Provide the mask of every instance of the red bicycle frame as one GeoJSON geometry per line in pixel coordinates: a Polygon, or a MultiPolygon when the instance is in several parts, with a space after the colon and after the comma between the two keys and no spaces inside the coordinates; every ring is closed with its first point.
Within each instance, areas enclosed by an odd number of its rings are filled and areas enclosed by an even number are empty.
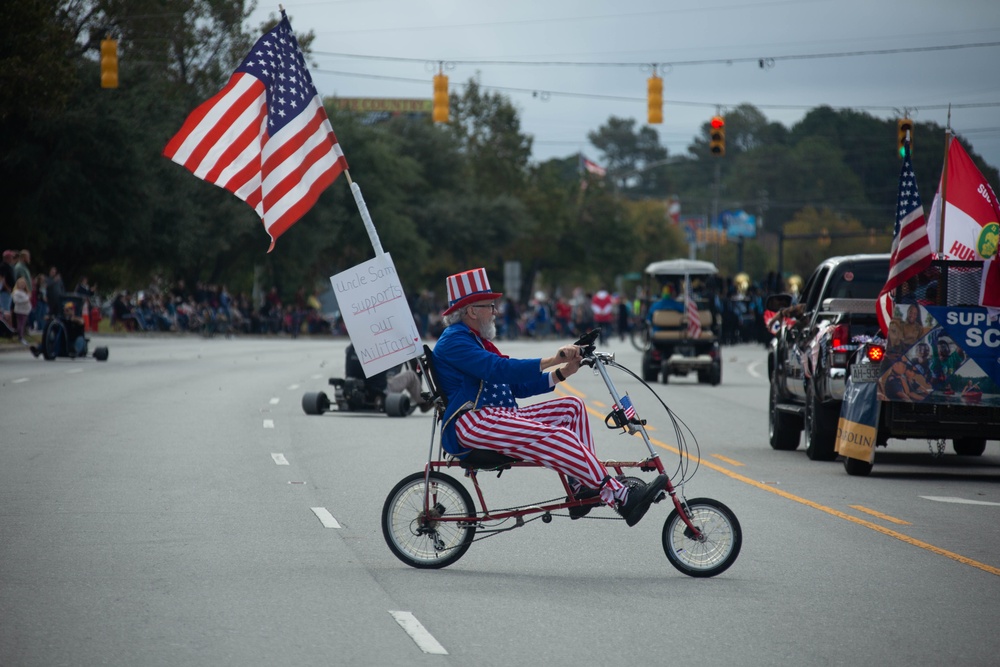
{"type": "MultiPolygon", "coordinates": [[[[425,472],[424,514],[436,522],[463,523],[489,521],[498,521],[513,518],[522,526],[524,516],[542,514],[543,522],[551,521],[551,512],[577,507],[602,504],[600,497],[534,504],[511,508],[492,513],[487,504],[477,477],[479,470],[500,471],[510,468],[543,468],[541,464],[510,459],[493,465],[472,465],[458,458],[446,459],[433,457],[436,428],[444,409],[443,400],[436,403],[438,419],[434,421],[431,438],[431,446],[425,472]],[[479,516],[432,516],[436,501],[430,480],[430,471],[457,467],[464,469],[472,482],[481,510],[479,516]]],[[[664,467],[645,429],[645,421],[639,418],[637,413],[629,418],[618,406],[622,405],[622,399],[608,373],[605,365],[614,361],[614,354],[598,352],[589,347],[585,349],[585,364],[591,366],[600,374],[614,401],[615,408],[605,421],[612,421],[631,435],[640,435],[647,446],[649,457],[641,461],[603,461],[606,468],[615,470],[616,474],[622,475],[626,469],[636,469],[664,474],[664,467]]],[[[692,522],[683,502],[678,496],[676,488],[668,477],[664,491],[670,498],[679,515],[696,540],[702,533],[692,522]]],[[[573,495],[565,476],[560,473],[560,478],[569,498],[573,495]]],[[[425,376],[429,378],[433,375],[426,368],[425,376]]]]}

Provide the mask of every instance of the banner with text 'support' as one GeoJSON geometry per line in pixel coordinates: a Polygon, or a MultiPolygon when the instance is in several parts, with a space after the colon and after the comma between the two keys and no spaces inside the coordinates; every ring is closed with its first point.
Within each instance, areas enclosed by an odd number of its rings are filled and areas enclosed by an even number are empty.
{"type": "Polygon", "coordinates": [[[912,304],[896,304],[894,316],[889,325],[886,353],[881,363],[878,384],[880,400],[917,403],[1000,406],[1000,323],[991,320],[985,308],[976,307],[924,306],[912,304]]]}
{"type": "Polygon", "coordinates": [[[421,355],[422,347],[418,331],[403,289],[389,254],[387,253],[344,271],[330,278],[350,338],[367,377],[400,365],[421,355]]]}

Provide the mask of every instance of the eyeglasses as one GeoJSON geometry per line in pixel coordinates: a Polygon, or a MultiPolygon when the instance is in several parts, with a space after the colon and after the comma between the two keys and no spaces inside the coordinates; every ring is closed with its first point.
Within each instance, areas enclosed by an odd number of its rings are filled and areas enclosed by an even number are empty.
{"type": "Polygon", "coordinates": [[[490,308],[492,312],[498,312],[498,307],[494,302],[489,304],[475,304],[470,307],[475,308],[490,308]]]}

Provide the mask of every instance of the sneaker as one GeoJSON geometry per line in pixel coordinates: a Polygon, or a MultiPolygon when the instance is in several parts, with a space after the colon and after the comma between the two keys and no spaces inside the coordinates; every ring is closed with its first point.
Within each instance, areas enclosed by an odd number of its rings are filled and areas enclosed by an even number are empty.
{"type": "Polygon", "coordinates": [[[33,345],[29,348],[34,357],[38,358],[41,354],[41,351],[37,346],[33,345]]]}
{"type": "Polygon", "coordinates": [[[666,488],[667,475],[660,475],[651,482],[641,487],[634,487],[630,489],[626,501],[617,505],[616,510],[625,520],[629,527],[636,525],[643,517],[658,494],[666,488]]]}

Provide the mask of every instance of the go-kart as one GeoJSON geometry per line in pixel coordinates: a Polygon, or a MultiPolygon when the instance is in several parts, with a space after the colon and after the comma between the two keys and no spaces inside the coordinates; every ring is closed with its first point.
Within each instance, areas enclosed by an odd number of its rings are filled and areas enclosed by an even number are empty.
{"type": "Polygon", "coordinates": [[[369,378],[365,377],[352,345],[347,348],[346,377],[342,378],[335,377],[329,378],[329,384],[334,387],[334,398],[332,402],[325,392],[313,392],[305,393],[302,398],[302,408],[307,415],[317,415],[332,411],[334,407],[341,412],[358,411],[381,412],[392,417],[404,417],[413,412],[414,408],[407,393],[389,391],[387,385],[389,377],[396,374],[394,370],[384,371],[369,378]]]}
{"type": "Polygon", "coordinates": [[[720,351],[721,318],[713,308],[707,289],[700,295],[694,290],[694,309],[689,310],[682,294],[691,290],[692,279],[697,278],[705,281],[717,275],[718,271],[713,263],[699,260],[675,259],[651,263],[645,268],[647,295],[658,295],[665,286],[670,286],[680,300],[678,309],[658,308],[655,300],[649,304],[651,331],[641,359],[643,381],[650,382],[661,378],[665,385],[671,375],[685,376],[693,371],[697,373],[698,383],[719,385],[722,377],[722,357],[720,351]],[[697,309],[697,326],[691,321],[697,309]]]}
{"type": "MultiPolygon", "coordinates": [[[[36,351],[47,360],[51,361],[60,357],[73,358],[88,357],[88,351],[89,339],[83,336],[83,325],[70,319],[65,315],[68,304],[72,304],[75,317],[81,317],[83,310],[83,297],[75,296],[65,296],[51,319],[45,324],[42,334],[42,342],[32,351],[36,351]],[[82,351],[78,353],[73,342],[76,337],[83,337],[84,343],[82,351]]],[[[93,358],[99,361],[106,361],[109,355],[108,348],[104,346],[100,346],[93,349],[93,358]]]]}

